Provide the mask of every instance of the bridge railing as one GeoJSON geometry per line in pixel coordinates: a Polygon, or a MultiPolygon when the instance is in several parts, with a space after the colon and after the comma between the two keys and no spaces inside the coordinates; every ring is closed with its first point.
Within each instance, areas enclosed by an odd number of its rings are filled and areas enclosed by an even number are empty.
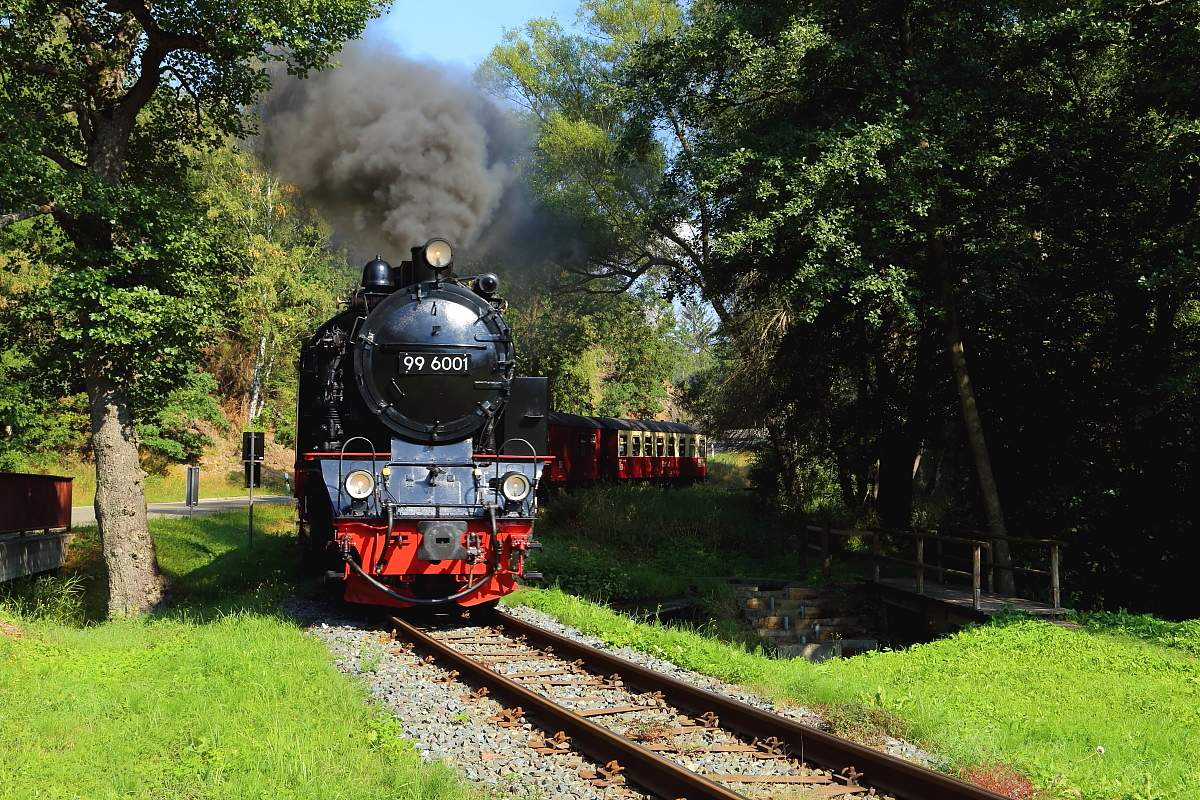
{"type": "Polygon", "coordinates": [[[940,575],[954,575],[971,579],[974,609],[981,608],[982,576],[985,567],[987,572],[987,592],[994,593],[995,573],[997,569],[1049,577],[1053,605],[1056,610],[1061,608],[1060,549],[1068,544],[1064,541],[1002,536],[976,531],[965,531],[978,537],[974,538],[882,528],[859,531],[849,531],[811,525],[804,528],[801,549],[802,563],[806,562],[812,544],[808,540],[808,533],[818,533],[820,537],[820,550],[823,576],[828,580],[832,575],[830,543],[833,536],[865,538],[871,541],[872,580],[879,582],[879,563],[883,561],[915,567],[918,594],[925,594],[925,572],[930,571],[940,575]],[[994,545],[997,540],[1049,548],[1049,570],[1044,570],[1012,565],[1000,564],[993,559],[994,545]],[[880,553],[880,539],[883,534],[915,538],[916,560],[904,559],[880,553]],[[971,550],[971,572],[944,566],[944,561],[957,558],[943,553],[943,543],[963,545],[971,550]],[[926,560],[925,541],[935,542],[935,560],[932,564],[926,560]]]}

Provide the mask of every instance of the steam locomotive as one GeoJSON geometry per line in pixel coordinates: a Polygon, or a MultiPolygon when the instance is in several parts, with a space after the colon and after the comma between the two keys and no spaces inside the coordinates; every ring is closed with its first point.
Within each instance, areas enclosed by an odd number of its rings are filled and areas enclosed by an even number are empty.
{"type": "Polygon", "coordinates": [[[346,601],[400,607],[454,604],[465,607],[492,605],[516,587],[516,579],[537,580],[542,576],[524,569],[527,554],[541,545],[533,540],[537,483],[547,460],[547,379],[516,377],[512,333],[502,317],[507,303],[497,295],[499,281],[493,273],[461,278],[454,273],[454,251],[446,239],[437,238],[411,250],[411,259],[395,267],[378,257],[364,267],[362,285],[344,310],[323,324],[302,347],[300,361],[295,495],[299,505],[300,541],[308,561],[334,580],[343,581],[346,601]]]}

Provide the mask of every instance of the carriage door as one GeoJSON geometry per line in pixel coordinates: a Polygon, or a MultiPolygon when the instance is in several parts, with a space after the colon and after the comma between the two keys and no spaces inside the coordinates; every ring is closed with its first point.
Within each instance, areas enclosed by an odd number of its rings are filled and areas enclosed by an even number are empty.
{"type": "Polygon", "coordinates": [[[580,432],[580,465],[579,478],[586,480],[599,480],[598,462],[599,452],[599,430],[587,429],[580,432]]]}

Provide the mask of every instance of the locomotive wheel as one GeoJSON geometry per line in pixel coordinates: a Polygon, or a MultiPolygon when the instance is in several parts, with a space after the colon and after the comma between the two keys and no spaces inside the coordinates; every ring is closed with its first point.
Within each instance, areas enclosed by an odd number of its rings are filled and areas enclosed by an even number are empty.
{"type": "Polygon", "coordinates": [[[341,571],[344,565],[333,544],[334,533],[332,521],[332,507],[323,484],[312,482],[304,494],[305,516],[307,523],[307,535],[301,545],[302,549],[301,566],[302,573],[307,576],[320,575],[327,571],[341,571]]]}

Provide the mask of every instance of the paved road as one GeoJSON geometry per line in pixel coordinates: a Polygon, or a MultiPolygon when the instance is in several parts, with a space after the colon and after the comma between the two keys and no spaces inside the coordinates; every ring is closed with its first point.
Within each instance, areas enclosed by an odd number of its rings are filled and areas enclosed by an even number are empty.
{"type": "MultiPolygon", "coordinates": [[[[195,515],[203,515],[246,508],[248,504],[248,496],[237,497],[201,499],[195,510],[195,515]]],[[[189,509],[183,502],[177,503],[148,503],[148,517],[153,518],[189,516],[189,509]]],[[[95,513],[94,506],[84,506],[72,507],[72,526],[89,525],[95,524],[95,513]]],[[[276,496],[261,496],[256,494],[255,503],[289,503],[294,500],[290,495],[276,496]]]]}

